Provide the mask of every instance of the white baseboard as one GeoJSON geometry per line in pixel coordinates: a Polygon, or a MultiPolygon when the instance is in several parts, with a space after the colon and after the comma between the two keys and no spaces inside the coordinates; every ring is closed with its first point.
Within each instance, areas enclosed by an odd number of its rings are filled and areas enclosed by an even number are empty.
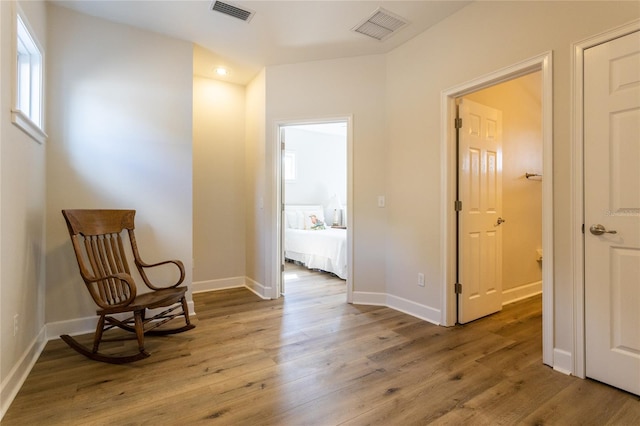
{"type": "Polygon", "coordinates": [[[502,295],[502,306],[512,303],[537,295],[542,293],[542,281],[538,281],[519,286],[508,290],[503,290],[502,295]]]}
{"type": "Polygon", "coordinates": [[[353,292],[353,303],[357,304],[379,306],[385,306],[390,308],[407,314],[437,325],[440,325],[441,314],[440,310],[399,297],[383,293],[359,292],[353,292]]]}
{"type": "MultiPolygon", "coordinates": [[[[98,319],[98,315],[93,316],[62,321],[53,322],[45,324],[46,332],[46,341],[58,338],[64,334],[73,335],[71,336],[93,333],[95,332],[98,319]]],[[[195,317],[194,302],[189,300],[188,303],[189,317],[195,317]]],[[[154,310],[150,310],[151,315],[161,312],[164,308],[159,308],[154,310]]],[[[125,314],[118,314],[113,317],[120,317],[124,319],[129,315],[125,314]]]]}
{"type": "Polygon", "coordinates": [[[212,280],[193,282],[191,285],[192,293],[197,293],[210,291],[227,289],[232,288],[245,287],[245,277],[232,277],[221,279],[212,280]]]}
{"type": "Polygon", "coordinates": [[[387,306],[386,293],[382,293],[362,292],[354,291],[352,294],[352,303],[357,304],[365,305],[382,306],[387,306]]]}
{"type": "Polygon", "coordinates": [[[7,376],[0,385],[0,420],[2,419],[24,383],[44,348],[47,342],[46,337],[46,328],[44,325],[38,334],[23,354],[19,361],[16,363],[7,376]]]}
{"type": "Polygon", "coordinates": [[[553,369],[564,374],[569,375],[573,375],[573,361],[572,354],[566,351],[558,349],[554,349],[553,354],[553,369]]]}
{"type": "Polygon", "coordinates": [[[240,288],[244,287],[263,299],[271,299],[270,295],[271,287],[267,287],[255,281],[248,277],[233,277],[214,280],[195,282],[192,283],[192,291],[194,294],[199,293],[229,289],[234,288],[240,288]]]}
{"type": "Polygon", "coordinates": [[[248,277],[245,277],[245,287],[263,299],[271,299],[270,295],[271,293],[271,287],[267,287],[255,281],[248,277]]]}
{"type": "Polygon", "coordinates": [[[97,325],[98,316],[94,315],[93,316],[61,321],[52,322],[45,324],[46,332],[46,339],[51,340],[59,338],[62,334],[75,335],[79,335],[91,333],[94,333],[97,325]]]}
{"type": "Polygon", "coordinates": [[[414,302],[403,298],[391,295],[387,295],[388,307],[413,316],[436,325],[440,325],[441,315],[441,311],[432,307],[414,302]]]}

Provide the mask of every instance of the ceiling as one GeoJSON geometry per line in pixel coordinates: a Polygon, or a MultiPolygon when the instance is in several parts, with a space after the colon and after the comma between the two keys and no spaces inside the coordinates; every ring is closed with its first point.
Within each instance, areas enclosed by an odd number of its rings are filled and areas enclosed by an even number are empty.
{"type": "Polygon", "coordinates": [[[455,0],[373,1],[344,0],[340,1],[316,0],[247,1],[243,0],[224,1],[230,4],[255,11],[253,18],[246,22],[211,10],[211,0],[50,0],[56,4],[86,14],[152,31],[195,43],[194,74],[214,78],[218,78],[242,85],[247,84],[264,66],[385,53],[402,44],[467,5],[470,1],[455,0]],[[382,42],[351,30],[368,18],[379,6],[405,19],[410,23],[382,42]],[[219,66],[225,66],[230,72],[226,77],[217,77],[213,70],[219,66]]]}

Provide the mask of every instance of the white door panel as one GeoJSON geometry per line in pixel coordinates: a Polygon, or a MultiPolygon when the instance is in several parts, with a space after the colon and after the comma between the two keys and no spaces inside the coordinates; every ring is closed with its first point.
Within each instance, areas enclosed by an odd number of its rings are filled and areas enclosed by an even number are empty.
{"type": "Polygon", "coordinates": [[[502,145],[502,136],[501,111],[464,99],[459,103],[459,115],[462,120],[462,127],[459,132],[459,198],[462,203],[462,209],[459,215],[459,281],[461,285],[458,308],[458,322],[465,323],[501,310],[502,296],[502,226],[497,222],[502,206],[502,179],[501,175],[502,145]]]}
{"type": "Polygon", "coordinates": [[[587,376],[640,395],[640,33],[636,33],[584,50],[584,88],[585,252],[585,314],[586,372],[587,376]],[[607,232],[595,236],[589,229],[600,224],[607,232]]]}

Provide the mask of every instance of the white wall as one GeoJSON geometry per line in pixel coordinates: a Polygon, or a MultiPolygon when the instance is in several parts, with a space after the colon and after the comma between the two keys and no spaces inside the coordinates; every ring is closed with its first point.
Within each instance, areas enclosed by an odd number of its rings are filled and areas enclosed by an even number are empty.
{"type": "Polygon", "coordinates": [[[274,155],[279,152],[276,148],[276,125],[277,121],[353,116],[353,200],[349,208],[353,211],[354,221],[349,224],[354,243],[353,276],[354,292],[385,292],[384,274],[386,209],[377,207],[377,196],[385,194],[386,169],[385,132],[385,56],[378,55],[267,67],[266,77],[266,163],[268,167],[263,175],[258,177],[258,181],[267,186],[268,195],[264,213],[268,224],[262,231],[269,245],[265,264],[268,277],[272,277],[274,268],[278,266],[278,255],[269,249],[276,238],[274,208],[270,201],[275,200],[274,155]]]}
{"type": "MultiPolygon", "coordinates": [[[[0,117],[0,232],[1,237],[0,254],[0,375],[1,387],[0,400],[1,418],[18,389],[22,375],[28,371],[29,365],[38,354],[43,340],[44,315],[45,185],[45,152],[48,144],[38,144],[12,123],[10,111],[13,107],[12,90],[14,75],[12,68],[15,63],[13,56],[14,2],[2,1],[0,7],[0,109],[3,113],[0,117]],[[19,324],[18,332],[14,337],[14,317],[17,313],[19,324]]],[[[44,2],[20,2],[23,12],[35,36],[43,47],[45,56],[50,53],[47,38],[46,8],[44,2]]],[[[45,112],[45,124],[51,121],[45,112]]]]}
{"type": "MultiPolygon", "coordinates": [[[[347,199],[347,145],[346,127],[343,135],[334,134],[311,130],[307,130],[302,126],[286,127],[286,150],[295,153],[297,166],[297,175],[295,181],[285,181],[285,204],[313,204],[326,206],[333,195],[337,195],[342,205],[346,205],[347,199]]],[[[333,216],[325,218],[329,221],[333,216]]]]}
{"type": "Polygon", "coordinates": [[[194,77],[193,99],[194,103],[193,136],[193,221],[194,289],[213,286],[226,287],[244,283],[245,269],[245,102],[245,87],[201,77],[194,77]]]}
{"type": "Polygon", "coordinates": [[[442,265],[441,238],[441,194],[444,187],[441,172],[441,119],[440,96],[442,91],[548,51],[553,50],[553,105],[554,207],[555,301],[554,314],[555,346],[558,352],[570,356],[574,351],[573,321],[572,254],[569,249],[571,234],[570,183],[572,178],[570,133],[571,119],[571,43],[637,18],[640,14],[637,2],[475,2],[390,53],[387,58],[387,122],[389,126],[388,157],[388,171],[389,213],[386,274],[389,292],[397,296],[441,310],[442,265]],[[424,271],[427,284],[425,288],[416,286],[416,273],[424,271]]]}
{"type": "Polygon", "coordinates": [[[136,208],[136,234],[142,257],[149,262],[171,259],[183,260],[186,271],[186,284],[192,280],[192,220],[193,214],[192,179],[192,142],[193,46],[189,43],[84,15],[60,7],[49,5],[49,69],[47,82],[49,86],[49,141],[47,153],[47,178],[46,323],[55,324],[57,330],[66,330],[79,324],[64,322],[89,317],[94,328],[95,308],[80,277],[61,210],[67,208],[136,208]]]}

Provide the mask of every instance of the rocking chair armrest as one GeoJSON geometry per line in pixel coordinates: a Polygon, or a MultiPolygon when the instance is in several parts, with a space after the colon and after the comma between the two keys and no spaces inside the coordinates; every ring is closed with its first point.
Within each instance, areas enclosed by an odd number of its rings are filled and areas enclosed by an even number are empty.
{"type": "Polygon", "coordinates": [[[90,293],[97,305],[104,309],[129,305],[135,298],[137,294],[137,288],[134,279],[130,274],[124,273],[116,273],[95,278],[90,278],[85,280],[90,293]],[[128,288],[128,297],[117,303],[113,304],[106,303],[100,295],[96,288],[90,284],[96,283],[100,281],[108,280],[111,279],[117,279],[128,288]]]}
{"type": "Polygon", "coordinates": [[[136,259],[135,263],[141,275],[146,286],[154,290],[160,290],[164,288],[173,288],[178,286],[184,281],[185,277],[185,269],[182,261],[178,260],[168,260],[152,264],[148,264],[138,259],[136,259]],[[163,287],[156,286],[152,284],[145,273],[144,268],[151,268],[159,266],[166,265],[167,264],[174,264],[178,268],[180,275],[176,283],[169,286],[163,287]]]}

